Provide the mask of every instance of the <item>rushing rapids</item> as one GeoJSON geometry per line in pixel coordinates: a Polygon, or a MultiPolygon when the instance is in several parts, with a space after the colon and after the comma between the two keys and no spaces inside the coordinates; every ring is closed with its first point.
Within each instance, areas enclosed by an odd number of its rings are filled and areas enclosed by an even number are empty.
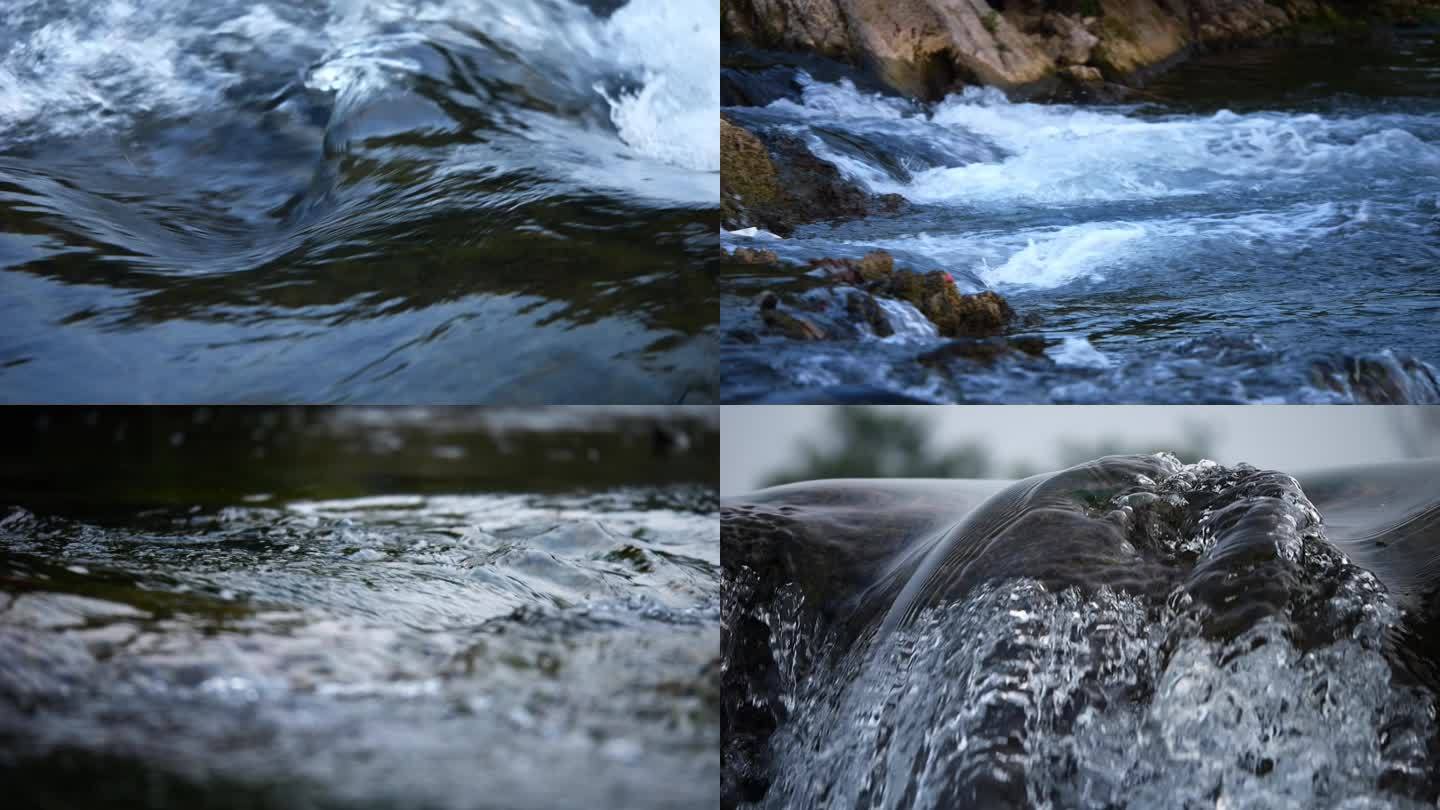
{"type": "Polygon", "coordinates": [[[843,481],[790,485],[726,501],[722,508],[723,806],[768,808],[1125,807],[1423,807],[1440,797],[1435,644],[1440,522],[1436,461],[1342,470],[1300,477],[1242,466],[1191,465],[1162,456],[1109,458],[1021,481],[843,481]]]}
{"type": "Polygon", "coordinates": [[[777,393],[859,385],[935,401],[1026,402],[1435,402],[1440,348],[1434,331],[1417,327],[1434,319],[1440,219],[1440,46],[1432,33],[1411,33],[1382,48],[1299,48],[1226,54],[1185,65],[1125,104],[1042,104],[1011,101],[994,89],[972,88],[934,104],[915,104],[833,74],[822,79],[794,68],[732,69],[731,82],[746,92],[724,109],[733,122],[774,138],[795,137],[868,193],[901,195],[909,204],[895,213],[802,226],[782,239],[761,229],[726,233],[725,247],[767,249],[792,266],[883,249],[911,271],[947,270],[965,290],[996,289],[1026,318],[1018,328],[1047,340],[1044,354],[941,370],[921,367],[915,357],[943,340],[918,345],[869,333],[823,342],[733,339],[740,332],[755,333],[751,302],[762,289],[816,296],[790,272],[748,268],[731,276],[721,313],[726,325],[724,399],[742,401],[777,393]]]}
{"type": "Polygon", "coordinates": [[[112,401],[713,402],[714,220],[718,181],[717,1],[307,0],[296,2],[132,0],[7,2],[0,42],[0,387],[9,402],[112,401]]]}

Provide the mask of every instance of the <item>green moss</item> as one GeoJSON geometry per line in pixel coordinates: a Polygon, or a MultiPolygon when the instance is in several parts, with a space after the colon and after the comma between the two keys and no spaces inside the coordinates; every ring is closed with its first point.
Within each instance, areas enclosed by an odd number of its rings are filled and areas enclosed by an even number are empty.
{"type": "Polygon", "coordinates": [[[993,35],[997,33],[999,25],[999,15],[996,11],[991,11],[982,16],[981,20],[982,24],[989,33],[993,35]]]}

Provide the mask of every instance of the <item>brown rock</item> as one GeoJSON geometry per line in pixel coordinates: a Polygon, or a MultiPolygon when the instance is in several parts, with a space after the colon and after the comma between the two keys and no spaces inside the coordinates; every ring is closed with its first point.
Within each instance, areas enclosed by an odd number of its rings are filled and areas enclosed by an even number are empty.
{"type": "Polygon", "coordinates": [[[921,354],[917,360],[921,365],[932,368],[942,368],[957,360],[971,361],[985,365],[991,364],[998,358],[1013,351],[1008,342],[999,336],[990,338],[967,338],[950,341],[937,348],[921,354]]]}
{"type": "Polygon", "coordinates": [[[1084,84],[1096,84],[1104,82],[1103,76],[1099,69],[1083,65],[1072,65],[1061,69],[1061,75],[1072,81],[1084,84]]]}
{"type": "Polygon", "coordinates": [[[752,221],[753,211],[777,204],[781,198],[776,169],[764,145],[751,133],[733,124],[722,116],[720,121],[721,137],[721,201],[723,222],[733,228],[746,227],[760,223],[752,221]]]}
{"type": "Polygon", "coordinates": [[[762,310],[762,320],[770,330],[792,340],[805,341],[816,341],[825,340],[827,336],[818,326],[807,320],[782,311],[777,308],[771,308],[762,310]]]}
{"type": "Polygon", "coordinates": [[[779,259],[778,255],[772,251],[742,247],[735,250],[731,256],[732,260],[737,263],[758,265],[778,263],[779,259]]]}
{"type": "Polygon", "coordinates": [[[896,273],[889,287],[890,294],[910,303],[935,324],[941,336],[952,337],[968,336],[981,337],[1002,334],[1014,314],[1006,301],[996,293],[988,291],[972,295],[961,295],[950,275],[941,271],[927,273],[896,273]]]}
{"type": "Polygon", "coordinates": [[[865,292],[857,290],[850,292],[846,299],[846,310],[854,322],[867,324],[870,328],[871,332],[878,337],[887,337],[894,334],[894,329],[885,313],[873,296],[865,292]]]}

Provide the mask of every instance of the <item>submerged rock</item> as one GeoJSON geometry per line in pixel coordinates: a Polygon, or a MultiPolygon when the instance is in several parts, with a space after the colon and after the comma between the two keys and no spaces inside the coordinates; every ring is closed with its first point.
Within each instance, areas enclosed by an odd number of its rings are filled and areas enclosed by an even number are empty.
{"type": "Polygon", "coordinates": [[[805,341],[814,341],[825,340],[828,336],[822,328],[809,320],[781,310],[775,306],[766,307],[762,306],[761,318],[764,324],[773,332],[792,340],[805,341]]]}
{"type": "Polygon", "coordinates": [[[1017,354],[1033,357],[1043,357],[1048,343],[1043,338],[1035,336],[1018,336],[1010,338],[996,336],[985,338],[964,338],[950,341],[937,348],[921,354],[916,360],[923,366],[934,368],[947,368],[951,362],[958,360],[976,362],[988,365],[1003,356],[1017,354]]]}
{"type": "Polygon", "coordinates": [[[1317,360],[1311,367],[1311,383],[1317,388],[1334,392],[1352,402],[1366,404],[1440,404],[1440,377],[1434,368],[1415,357],[1407,355],[1401,356],[1389,351],[1369,355],[1317,360]]]}

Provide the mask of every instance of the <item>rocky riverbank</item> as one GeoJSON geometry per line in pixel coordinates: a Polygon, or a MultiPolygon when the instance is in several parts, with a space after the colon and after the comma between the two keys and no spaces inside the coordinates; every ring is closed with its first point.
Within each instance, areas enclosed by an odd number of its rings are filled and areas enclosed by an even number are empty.
{"type": "Polygon", "coordinates": [[[872,72],[883,83],[909,97],[933,100],[970,85],[985,85],[1030,94],[1054,91],[1057,84],[1140,84],[1149,75],[1195,52],[1209,51],[1286,36],[1303,37],[1329,36],[1376,21],[1392,24],[1417,24],[1431,20],[1440,8],[1434,0],[1107,0],[741,0],[723,0],[722,5],[722,40],[734,44],[811,53],[848,63],[872,72]]]}

